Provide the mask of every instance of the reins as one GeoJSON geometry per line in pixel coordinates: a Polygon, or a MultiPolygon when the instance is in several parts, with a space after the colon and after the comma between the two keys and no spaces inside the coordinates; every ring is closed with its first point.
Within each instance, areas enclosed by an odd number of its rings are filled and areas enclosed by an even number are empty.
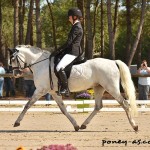
{"type": "MultiPolygon", "coordinates": [[[[34,65],[46,60],[50,58],[46,58],[44,59],[39,61],[32,64],[26,65],[22,68],[23,67],[19,67],[22,69],[29,68],[34,65]]],[[[19,60],[21,60],[25,65],[26,63],[17,55],[16,57],[20,59],[19,60]]],[[[17,58],[17,62],[20,64],[19,62],[17,58]]],[[[22,65],[20,65],[20,66],[21,66],[22,65]]]]}

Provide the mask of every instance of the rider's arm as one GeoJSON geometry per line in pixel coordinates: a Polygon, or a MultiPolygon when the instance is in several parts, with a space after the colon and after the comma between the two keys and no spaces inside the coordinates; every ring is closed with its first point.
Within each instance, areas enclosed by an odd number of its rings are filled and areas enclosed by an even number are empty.
{"type": "Polygon", "coordinates": [[[71,30],[68,36],[68,38],[65,44],[63,45],[51,54],[51,58],[53,56],[55,56],[59,54],[67,49],[69,49],[70,48],[71,50],[71,47],[77,36],[80,36],[80,33],[82,37],[82,32],[80,28],[78,26],[74,26],[71,30]]]}
{"type": "Polygon", "coordinates": [[[82,35],[80,28],[77,26],[75,26],[74,29],[71,30],[69,34],[68,38],[65,44],[58,49],[60,52],[61,52],[69,48],[71,48],[71,47],[73,43],[74,42],[75,42],[77,36],[79,36],[81,34],[82,35]]]}

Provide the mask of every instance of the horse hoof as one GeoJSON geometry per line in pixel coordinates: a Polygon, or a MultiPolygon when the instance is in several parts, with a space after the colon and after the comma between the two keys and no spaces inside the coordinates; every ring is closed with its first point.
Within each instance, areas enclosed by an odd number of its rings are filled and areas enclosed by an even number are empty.
{"type": "Polygon", "coordinates": [[[16,122],[14,125],[14,127],[16,127],[21,126],[19,125],[21,124],[16,122]]]}
{"type": "Polygon", "coordinates": [[[76,127],[74,127],[75,131],[77,131],[81,128],[78,126],[76,127]]]}
{"type": "Polygon", "coordinates": [[[137,133],[138,130],[138,126],[135,126],[134,129],[137,133]]]}
{"type": "Polygon", "coordinates": [[[81,125],[80,129],[86,129],[86,125],[81,125]]]}

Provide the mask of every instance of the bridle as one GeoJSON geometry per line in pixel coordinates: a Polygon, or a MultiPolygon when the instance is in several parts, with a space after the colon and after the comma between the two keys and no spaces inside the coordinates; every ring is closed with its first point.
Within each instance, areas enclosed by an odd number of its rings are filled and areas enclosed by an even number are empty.
{"type": "Polygon", "coordinates": [[[15,49],[14,48],[15,52],[11,55],[10,56],[10,65],[12,62],[13,61],[16,59],[18,67],[14,67],[12,68],[13,70],[18,69],[18,70],[21,69],[22,70],[26,68],[27,66],[27,65],[21,58],[18,54],[19,52],[19,50],[15,49]],[[24,67],[22,67],[20,61],[24,64],[24,67]]]}
{"type": "Polygon", "coordinates": [[[18,67],[14,67],[12,68],[13,70],[17,69],[21,69],[22,70],[26,68],[29,68],[32,73],[31,66],[32,66],[41,62],[45,60],[49,59],[49,57],[34,63],[27,65],[27,63],[21,59],[21,57],[17,54],[19,54],[19,50],[17,49],[13,49],[15,52],[14,53],[10,55],[10,63],[11,65],[11,61],[16,59],[18,67]],[[20,61],[24,64],[24,67],[22,67],[20,61]]]}
{"type": "MultiPolygon", "coordinates": [[[[51,62],[51,56],[49,57],[34,63],[27,65],[27,63],[21,59],[21,57],[17,54],[19,54],[19,50],[17,49],[12,49],[14,50],[10,52],[12,53],[10,56],[10,66],[13,59],[14,61],[16,59],[18,67],[13,67],[12,70],[20,70],[21,69],[22,70],[26,68],[29,68],[32,73],[33,73],[31,67],[32,66],[39,63],[48,59],[50,60],[50,64],[51,62]],[[20,61],[24,64],[24,67],[21,66],[20,61]]],[[[50,86],[53,91],[54,86],[53,85],[53,83],[51,71],[51,66],[49,66],[50,75],[49,73],[50,77],[50,86]]]]}

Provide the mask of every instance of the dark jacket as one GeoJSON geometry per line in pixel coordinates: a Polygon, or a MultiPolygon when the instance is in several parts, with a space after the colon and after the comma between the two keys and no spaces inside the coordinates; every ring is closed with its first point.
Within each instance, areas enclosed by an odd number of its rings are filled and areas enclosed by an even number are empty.
{"type": "Polygon", "coordinates": [[[68,36],[68,38],[65,44],[59,48],[60,53],[61,52],[64,52],[64,54],[69,54],[77,56],[79,56],[82,52],[80,44],[82,39],[83,34],[83,30],[80,22],[76,22],[78,23],[75,23],[72,27],[68,36]]]}

